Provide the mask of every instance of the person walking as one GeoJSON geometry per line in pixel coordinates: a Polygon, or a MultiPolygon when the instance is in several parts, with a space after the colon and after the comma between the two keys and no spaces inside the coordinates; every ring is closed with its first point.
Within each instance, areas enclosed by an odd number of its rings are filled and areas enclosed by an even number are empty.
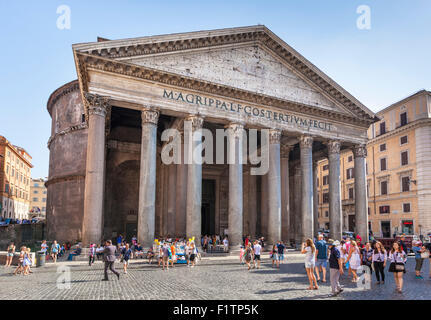
{"type": "Polygon", "coordinates": [[[115,270],[114,265],[116,258],[116,247],[112,245],[112,241],[108,239],[105,243],[104,252],[104,260],[105,264],[104,271],[104,279],[101,280],[103,281],[107,281],[109,280],[108,275],[108,269],[117,276],[118,280],[120,279],[120,274],[115,270]]]}
{"type": "Polygon", "coordinates": [[[44,253],[45,257],[45,259],[48,253],[48,246],[46,242],[46,240],[43,240],[41,244],[41,249],[40,251],[44,253]]]}
{"type": "Polygon", "coordinates": [[[51,256],[53,260],[54,263],[56,263],[58,254],[60,249],[60,247],[56,240],[55,239],[51,247],[51,256]]]}
{"type": "Polygon", "coordinates": [[[317,281],[320,281],[320,272],[322,272],[322,282],[326,283],[326,277],[328,254],[328,247],[326,242],[324,239],[323,234],[319,234],[318,236],[318,240],[315,245],[317,254],[316,257],[317,258],[316,263],[315,269],[317,278],[317,281]]]}
{"type": "Polygon", "coordinates": [[[247,246],[246,246],[244,259],[246,264],[247,264],[249,271],[251,268],[251,262],[253,259],[253,249],[250,241],[247,246]]]}
{"type": "Polygon", "coordinates": [[[14,244],[14,242],[10,242],[9,247],[8,245],[7,251],[6,262],[5,267],[10,267],[13,259],[16,248],[14,244]]]}
{"type": "Polygon", "coordinates": [[[278,255],[277,254],[277,246],[274,244],[273,246],[270,254],[271,254],[272,263],[272,267],[277,266],[278,255]]]}
{"type": "Polygon", "coordinates": [[[372,262],[373,250],[370,242],[366,242],[364,248],[362,249],[361,256],[361,263],[364,269],[365,268],[369,270],[365,270],[365,283],[371,283],[372,280],[371,275],[372,277],[372,262]]]}
{"type": "Polygon", "coordinates": [[[352,282],[356,283],[358,281],[357,270],[360,267],[361,263],[361,258],[360,251],[355,241],[351,241],[350,244],[350,249],[348,257],[347,256],[346,265],[348,262],[349,266],[349,272],[350,270],[353,276],[352,282]]]}
{"type": "Polygon", "coordinates": [[[93,266],[91,265],[94,264],[96,252],[96,246],[95,244],[91,244],[89,250],[89,266],[93,266]]]}
{"type": "Polygon", "coordinates": [[[223,248],[225,253],[229,251],[229,242],[227,237],[225,237],[223,241],[223,248]]]}
{"type": "Polygon", "coordinates": [[[254,267],[255,269],[257,264],[257,269],[261,268],[260,267],[261,253],[262,247],[260,243],[256,240],[254,243],[253,249],[254,253],[254,267]]]}
{"type": "Polygon", "coordinates": [[[132,251],[128,243],[126,243],[124,249],[123,247],[121,254],[122,252],[123,267],[124,273],[127,274],[127,268],[129,264],[129,261],[132,255],[132,251]]]}
{"type": "Polygon", "coordinates": [[[398,293],[402,293],[403,283],[403,275],[406,271],[405,268],[405,264],[407,260],[407,254],[402,248],[399,242],[394,242],[388,258],[391,263],[388,271],[394,273],[394,278],[396,285],[396,289],[398,293]]]}
{"type": "Polygon", "coordinates": [[[334,241],[331,238],[329,241],[329,262],[330,274],[331,292],[331,296],[336,296],[342,292],[343,290],[340,285],[339,280],[340,276],[344,273],[343,265],[343,261],[341,253],[338,248],[340,246],[340,242],[338,240],[334,241]]]}
{"type": "Polygon", "coordinates": [[[422,252],[423,254],[426,250],[425,247],[421,246],[421,245],[420,241],[413,241],[412,245],[412,251],[414,252],[415,256],[415,263],[416,261],[415,270],[415,274],[416,274],[415,278],[418,279],[423,279],[423,277],[421,275],[421,271],[423,264],[424,258],[422,258],[422,252]]]}
{"type": "Polygon", "coordinates": [[[280,264],[284,259],[284,255],[285,245],[280,241],[278,241],[277,246],[277,268],[280,268],[280,264]]]}
{"type": "Polygon", "coordinates": [[[191,268],[195,267],[197,256],[197,250],[194,242],[191,242],[190,249],[190,254],[191,268]]]}
{"type": "Polygon", "coordinates": [[[302,243],[301,253],[306,255],[305,258],[305,266],[310,285],[307,290],[315,290],[319,289],[316,278],[314,274],[316,251],[315,245],[311,239],[307,239],[305,243],[302,243]],[[314,287],[313,285],[314,282],[314,287]]]}
{"type": "Polygon", "coordinates": [[[384,247],[380,242],[376,242],[375,245],[372,256],[372,261],[374,269],[376,274],[377,284],[384,284],[385,280],[385,276],[384,269],[386,266],[387,257],[387,253],[384,247]]]}

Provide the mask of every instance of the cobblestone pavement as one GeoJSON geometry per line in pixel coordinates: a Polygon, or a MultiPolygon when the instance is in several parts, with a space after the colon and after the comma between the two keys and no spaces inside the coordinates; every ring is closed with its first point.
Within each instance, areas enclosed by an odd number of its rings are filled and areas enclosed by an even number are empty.
{"type": "Polygon", "coordinates": [[[123,274],[120,263],[116,262],[116,269],[122,272],[119,282],[112,274],[109,282],[101,281],[103,274],[103,264],[98,262],[90,268],[85,262],[61,262],[56,265],[49,263],[43,268],[33,268],[34,273],[28,276],[12,276],[13,268],[0,267],[0,299],[97,299],[239,299],[244,300],[257,299],[365,299],[431,299],[431,282],[428,277],[429,261],[424,262],[424,280],[416,280],[414,276],[414,258],[409,258],[405,280],[404,292],[400,294],[394,292],[393,274],[387,273],[386,285],[376,285],[374,276],[371,291],[359,288],[343,275],[341,283],[345,290],[341,295],[335,298],[329,298],[330,288],[329,283],[319,285],[321,289],[311,291],[305,290],[308,284],[303,262],[303,256],[297,253],[287,253],[287,263],[282,265],[279,270],[272,268],[266,252],[261,268],[248,271],[246,266],[240,265],[237,257],[219,257],[203,258],[197,267],[189,268],[184,265],[177,265],[168,271],[163,271],[154,264],[149,266],[144,260],[133,260],[130,264],[128,274],[123,274]],[[71,272],[70,288],[58,289],[57,280],[62,274],[57,273],[58,267],[69,267],[71,272]]]}

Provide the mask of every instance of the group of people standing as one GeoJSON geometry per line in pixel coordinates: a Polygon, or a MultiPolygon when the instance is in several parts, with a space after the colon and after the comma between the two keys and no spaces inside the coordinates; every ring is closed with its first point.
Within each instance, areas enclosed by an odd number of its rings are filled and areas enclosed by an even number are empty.
{"type": "MultiPolygon", "coordinates": [[[[349,238],[341,241],[329,239],[327,244],[322,235],[320,235],[315,243],[312,239],[308,239],[302,244],[301,253],[305,254],[305,266],[310,285],[307,289],[314,290],[319,289],[317,282],[320,281],[320,272],[322,272],[322,282],[326,282],[326,275],[327,263],[329,262],[330,277],[332,293],[334,297],[343,291],[339,282],[340,276],[347,272],[352,278],[351,282],[358,283],[358,271],[362,269],[365,273],[365,281],[372,281],[370,276],[374,270],[378,286],[385,283],[385,267],[389,264],[389,272],[393,273],[397,292],[401,293],[403,288],[403,276],[406,272],[407,253],[407,249],[403,241],[395,241],[388,252],[381,243],[375,240],[373,243],[368,242],[362,246],[360,237],[354,241],[349,238]]],[[[415,252],[416,264],[416,278],[421,279],[420,270],[424,259],[429,256],[429,250],[415,242],[412,250],[415,252]]]]}

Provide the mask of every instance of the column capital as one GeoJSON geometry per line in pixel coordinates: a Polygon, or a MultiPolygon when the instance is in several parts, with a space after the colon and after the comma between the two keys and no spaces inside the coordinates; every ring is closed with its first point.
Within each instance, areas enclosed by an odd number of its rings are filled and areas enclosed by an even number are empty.
{"type": "Polygon", "coordinates": [[[186,121],[190,121],[192,126],[192,130],[195,131],[202,129],[203,125],[204,119],[202,116],[198,115],[189,115],[183,120],[186,121]]]}
{"type": "Polygon", "coordinates": [[[312,148],[313,142],[313,137],[305,135],[301,135],[299,139],[301,149],[302,148],[312,148]]]}
{"type": "Polygon", "coordinates": [[[95,94],[90,93],[88,92],[84,92],[84,97],[85,99],[84,103],[87,108],[89,116],[90,115],[94,115],[92,114],[99,115],[105,117],[110,106],[109,102],[110,98],[106,96],[102,96],[95,94]]]}
{"type": "Polygon", "coordinates": [[[337,140],[330,140],[325,144],[327,145],[329,154],[339,154],[340,152],[341,142],[337,140]]]}
{"type": "Polygon", "coordinates": [[[240,123],[232,122],[233,123],[229,123],[225,128],[226,128],[232,133],[234,138],[237,139],[242,138],[243,136],[244,125],[240,123]]]}
{"type": "Polygon", "coordinates": [[[280,157],[283,158],[288,158],[289,156],[290,151],[293,149],[293,146],[292,146],[285,144],[281,144],[280,147],[280,157]]]}
{"type": "Polygon", "coordinates": [[[277,129],[270,129],[269,132],[269,143],[272,144],[278,144],[280,143],[281,135],[281,130],[277,129]]]}
{"type": "Polygon", "coordinates": [[[144,108],[141,113],[141,115],[142,125],[147,123],[151,123],[152,124],[157,125],[159,116],[159,110],[158,112],[155,108],[150,107],[144,108]]]}
{"type": "Polygon", "coordinates": [[[367,152],[366,145],[360,144],[359,145],[355,145],[353,149],[354,157],[357,158],[365,158],[367,156],[367,152]]]}

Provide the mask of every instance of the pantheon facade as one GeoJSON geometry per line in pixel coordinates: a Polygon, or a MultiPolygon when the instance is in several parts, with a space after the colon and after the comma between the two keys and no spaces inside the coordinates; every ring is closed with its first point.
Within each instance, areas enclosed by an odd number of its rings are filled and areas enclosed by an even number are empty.
{"type": "MultiPolygon", "coordinates": [[[[331,237],[339,239],[343,230],[340,191],[340,150],[349,149],[354,151],[355,201],[357,232],[366,240],[368,233],[367,199],[365,167],[367,129],[378,118],[355,98],[267,28],[261,25],[254,26],[116,40],[99,38],[97,42],[84,43],[72,45],[78,79],[59,88],[51,94],[47,106],[52,119],[52,130],[48,145],[50,153],[47,205],[48,237],[61,241],[82,241],[84,245],[122,234],[129,239],[135,234],[144,246],[149,246],[157,237],[195,237],[198,242],[202,234],[228,234],[232,246],[240,245],[243,235],[264,236],[270,243],[280,240],[297,244],[317,233],[317,160],[329,159],[329,209],[331,237]],[[251,129],[269,129],[269,169],[265,175],[252,175],[253,164],[248,161],[238,161],[229,164],[193,163],[165,164],[161,159],[161,151],[167,142],[160,138],[165,129],[177,129],[184,145],[184,124],[187,120],[197,137],[204,130],[227,129],[230,141],[225,147],[234,153],[243,138],[235,133],[240,129],[249,134],[251,129]]],[[[198,148],[201,142],[197,140],[191,146],[198,148]]]]}

